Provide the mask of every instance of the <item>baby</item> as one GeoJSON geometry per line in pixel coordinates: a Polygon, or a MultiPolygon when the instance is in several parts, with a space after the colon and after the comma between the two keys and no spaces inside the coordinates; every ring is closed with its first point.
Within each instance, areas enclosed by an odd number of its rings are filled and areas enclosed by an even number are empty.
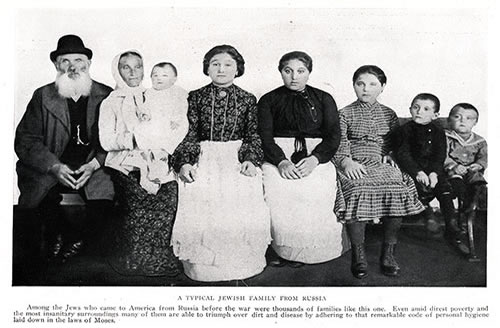
{"type": "Polygon", "coordinates": [[[461,103],[454,106],[449,113],[448,122],[449,129],[446,130],[448,150],[444,168],[450,180],[453,190],[465,203],[466,212],[474,209],[477,204],[478,196],[487,183],[484,177],[484,173],[487,167],[487,145],[486,140],[472,131],[473,127],[477,124],[479,114],[477,109],[473,105],[466,103],[461,103]]]}
{"type": "Polygon", "coordinates": [[[187,109],[184,111],[182,104],[187,98],[187,92],[183,89],[174,85],[177,79],[177,69],[172,63],[162,62],[157,64],[153,67],[151,75],[152,85],[152,89],[147,90],[145,94],[146,100],[146,106],[149,107],[150,111],[156,111],[158,115],[161,115],[168,118],[170,122],[170,128],[173,130],[177,129],[181,125],[181,121],[186,118],[187,109]]]}
{"type": "Polygon", "coordinates": [[[397,146],[394,154],[400,167],[411,175],[415,182],[421,201],[426,206],[425,217],[428,230],[435,233],[439,231],[439,227],[433,216],[432,208],[428,204],[435,197],[439,200],[440,206],[445,222],[446,229],[445,234],[448,240],[462,252],[467,253],[468,249],[462,242],[460,238],[460,231],[454,208],[451,187],[443,168],[447,152],[446,134],[443,128],[434,122],[439,117],[440,101],[436,96],[428,93],[423,93],[417,95],[412,101],[410,109],[412,120],[400,128],[395,139],[397,146]]]}
{"type": "Polygon", "coordinates": [[[168,158],[183,139],[187,133],[188,128],[187,113],[188,104],[187,99],[188,94],[185,90],[175,85],[177,78],[177,69],[172,63],[162,62],[154,66],[151,74],[152,88],[145,91],[144,95],[145,99],[142,110],[138,115],[142,122],[133,130],[137,148],[125,159],[124,164],[137,168],[141,171],[141,185],[148,193],[156,194],[162,184],[174,179],[174,175],[168,164],[168,158]]]}

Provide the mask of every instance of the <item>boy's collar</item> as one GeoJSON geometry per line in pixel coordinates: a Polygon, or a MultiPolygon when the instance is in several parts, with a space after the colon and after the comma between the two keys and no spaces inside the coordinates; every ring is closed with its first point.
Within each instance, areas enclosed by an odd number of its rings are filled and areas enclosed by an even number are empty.
{"type": "Polygon", "coordinates": [[[411,122],[416,125],[419,126],[426,126],[433,125],[437,124],[434,122],[437,120],[433,120],[429,122],[426,124],[421,124],[417,123],[411,119],[411,122]]]}
{"type": "Polygon", "coordinates": [[[448,129],[446,130],[446,134],[449,138],[450,137],[459,141],[459,143],[463,145],[467,144],[471,145],[470,144],[479,142],[483,141],[481,137],[477,138],[477,136],[472,130],[470,135],[469,138],[465,139],[455,131],[450,129],[448,129]]]}

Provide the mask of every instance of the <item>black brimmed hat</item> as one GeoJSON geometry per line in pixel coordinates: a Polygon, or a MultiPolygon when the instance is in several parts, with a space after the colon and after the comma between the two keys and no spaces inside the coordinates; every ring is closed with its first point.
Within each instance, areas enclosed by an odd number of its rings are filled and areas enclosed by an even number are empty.
{"type": "Polygon", "coordinates": [[[79,36],[73,35],[65,35],[59,39],[56,50],[52,51],[50,54],[50,59],[54,62],[59,55],[70,54],[74,53],[79,54],[83,54],[87,56],[89,60],[92,58],[92,51],[84,46],[83,42],[79,36]]]}

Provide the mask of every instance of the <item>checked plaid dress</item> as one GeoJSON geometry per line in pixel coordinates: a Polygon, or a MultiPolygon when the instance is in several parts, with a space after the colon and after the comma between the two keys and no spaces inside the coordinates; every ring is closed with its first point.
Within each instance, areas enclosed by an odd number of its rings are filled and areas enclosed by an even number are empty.
{"type": "Polygon", "coordinates": [[[357,101],[339,111],[341,132],[341,144],[333,160],[337,168],[341,167],[342,161],[349,157],[365,166],[367,173],[360,179],[350,179],[338,168],[338,179],[340,187],[335,208],[337,216],[344,221],[356,220],[361,221],[376,220],[388,216],[403,216],[414,215],[421,212],[424,208],[420,201],[413,181],[410,176],[399,169],[388,164],[382,163],[383,156],[389,154],[391,150],[390,134],[399,124],[397,116],[392,109],[377,102],[371,105],[357,101]]]}

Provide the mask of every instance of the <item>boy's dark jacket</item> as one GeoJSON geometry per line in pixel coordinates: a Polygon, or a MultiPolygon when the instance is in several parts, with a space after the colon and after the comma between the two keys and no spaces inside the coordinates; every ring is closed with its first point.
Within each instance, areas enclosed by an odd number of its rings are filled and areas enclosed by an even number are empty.
{"type": "Polygon", "coordinates": [[[434,172],[439,175],[444,174],[443,166],[446,158],[447,147],[445,131],[435,120],[426,125],[421,125],[411,121],[395,130],[392,136],[394,148],[393,154],[399,166],[405,171],[415,178],[419,171],[423,171],[427,174],[434,172]]]}

